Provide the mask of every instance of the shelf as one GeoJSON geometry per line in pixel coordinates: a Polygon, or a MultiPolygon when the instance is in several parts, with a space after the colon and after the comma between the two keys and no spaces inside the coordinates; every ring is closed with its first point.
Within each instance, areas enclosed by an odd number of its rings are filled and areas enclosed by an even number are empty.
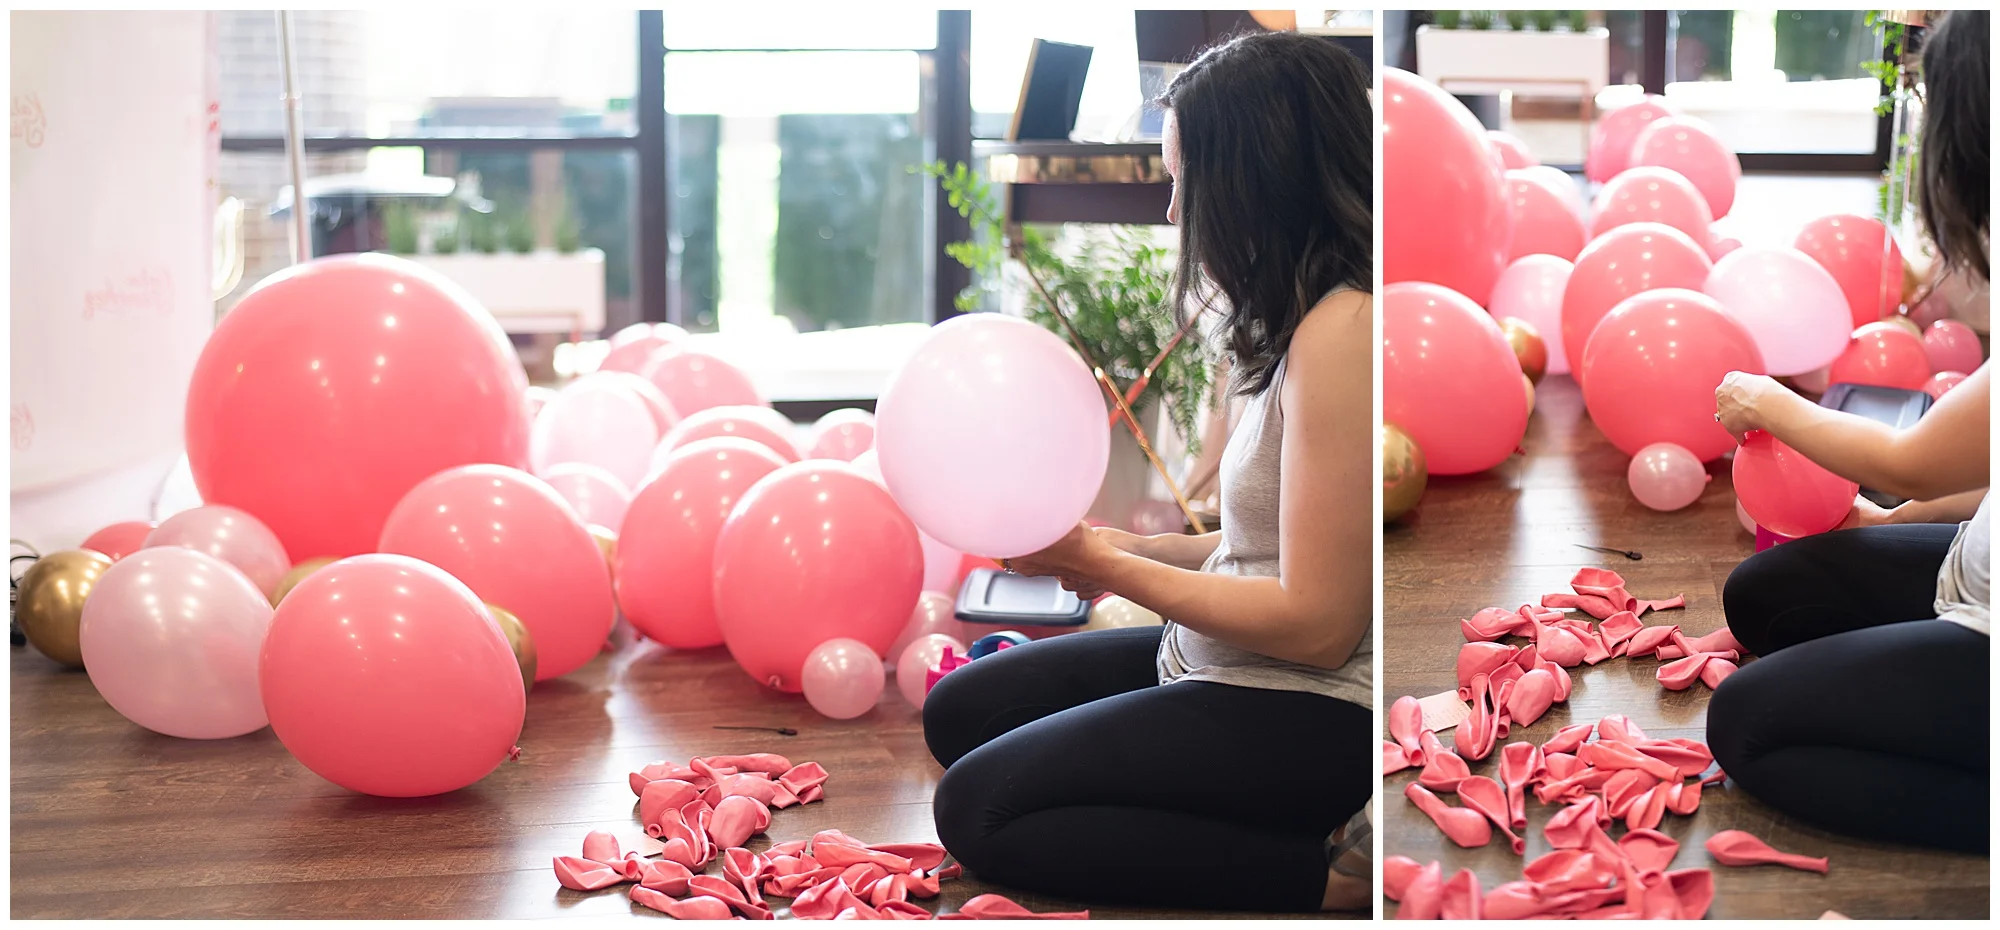
{"type": "Polygon", "coordinates": [[[974,159],[985,162],[987,178],[1004,187],[1009,220],[1016,222],[1043,223],[1081,222],[1147,225],[1164,223],[1173,188],[1164,168],[1160,143],[984,142],[974,142],[974,159]]]}

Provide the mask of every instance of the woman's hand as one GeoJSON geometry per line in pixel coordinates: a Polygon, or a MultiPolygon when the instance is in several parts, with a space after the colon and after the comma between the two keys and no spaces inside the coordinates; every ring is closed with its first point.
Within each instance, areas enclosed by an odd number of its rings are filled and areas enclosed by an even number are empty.
{"type": "Polygon", "coordinates": [[[1087,523],[1081,522],[1060,540],[1039,552],[1002,561],[1003,567],[1018,574],[1031,577],[1054,576],[1060,579],[1064,588],[1085,599],[1091,599],[1105,592],[1104,586],[1098,580],[1100,569],[1108,558],[1120,550],[1087,523]]]}
{"type": "Polygon", "coordinates": [[[1895,522],[1895,512],[1878,506],[1864,497],[1857,495],[1849,514],[1836,529],[1844,529],[1885,525],[1895,522]]]}
{"type": "Polygon", "coordinates": [[[1781,384],[1769,377],[1735,371],[1728,373],[1716,391],[1716,420],[1741,443],[1748,431],[1766,427],[1762,409],[1773,396],[1789,393],[1781,384]]]}

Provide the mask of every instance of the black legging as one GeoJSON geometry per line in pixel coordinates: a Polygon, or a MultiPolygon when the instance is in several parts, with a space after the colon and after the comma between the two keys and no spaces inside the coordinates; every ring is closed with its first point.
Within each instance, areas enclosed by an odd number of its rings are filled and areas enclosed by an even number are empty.
{"type": "Polygon", "coordinates": [[[1374,791],[1372,712],[1361,706],[1320,695],[1197,682],[1158,683],[1155,661],[1162,630],[1149,628],[1083,632],[1037,641],[976,660],[941,679],[924,704],[925,735],[932,754],[946,769],[933,804],[942,845],[981,879],[1032,891],[1104,903],[1289,912],[1317,911],[1323,902],[1328,873],[1327,838],[1366,804],[1374,791]]]}
{"type": "Polygon", "coordinates": [[[1989,637],[1934,615],[1936,578],[1957,529],[1956,525],[1901,525],[1836,531],[1779,545],[1739,564],[1726,583],[1722,599],[1731,633],[1757,658],[1726,680],[1713,696],[1708,717],[1709,746],[1732,781],[1772,807],[1832,831],[1861,838],[1980,853],[1989,849],[1989,637]]]}

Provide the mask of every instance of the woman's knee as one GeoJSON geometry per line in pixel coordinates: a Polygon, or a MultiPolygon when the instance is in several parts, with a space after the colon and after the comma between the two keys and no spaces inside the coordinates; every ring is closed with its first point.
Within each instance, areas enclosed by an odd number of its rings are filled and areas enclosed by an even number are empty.
{"type": "Polygon", "coordinates": [[[1754,655],[1766,655],[1777,648],[1773,626],[1779,613],[1795,600],[1789,593],[1798,583],[1798,575],[1802,567],[1795,555],[1780,546],[1758,553],[1738,564],[1724,583],[1722,595],[1726,623],[1734,637],[1754,655]]]}
{"type": "Polygon", "coordinates": [[[1734,779],[1748,770],[1766,740],[1759,732],[1758,720],[1759,708],[1767,703],[1762,695],[1764,675],[1756,673],[1759,663],[1750,663],[1728,677],[1714,690],[1709,703],[1706,728],[1707,743],[1718,765],[1734,779]]]}
{"type": "Polygon", "coordinates": [[[933,798],[934,821],[940,842],[954,858],[976,872],[986,863],[984,840],[988,831],[986,803],[993,795],[995,786],[989,783],[985,767],[976,757],[968,757],[948,769],[939,782],[933,798]]]}
{"type": "Polygon", "coordinates": [[[973,666],[965,666],[943,676],[927,694],[921,712],[926,743],[934,759],[948,770],[963,757],[977,747],[979,709],[983,696],[973,666]]]}

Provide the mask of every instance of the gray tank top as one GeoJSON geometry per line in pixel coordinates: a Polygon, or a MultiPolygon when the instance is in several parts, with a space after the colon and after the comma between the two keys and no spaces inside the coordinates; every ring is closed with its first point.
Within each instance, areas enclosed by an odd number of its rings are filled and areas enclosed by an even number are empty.
{"type": "Polygon", "coordinates": [[[1940,570],[1934,606],[1940,618],[1953,621],[1990,636],[1990,575],[1991,571],[1989,495],[1981,501],[1972,520],[1962,523],[1940,570]]]}
{"type": "MultiPolygon", "coordinates": [[[[1221,540],[1201,570],[1220,574],[1277,577],[1279,573],[1280,474],[1283,419],[1279,395],[1286,364],[1281,360],[1272,383],[1265,391],[1249,399],[1242,418],[1228,442],[1221,460],[1221,540]]],[[[1321,694],[1373,709],[1372,625],[1346,663],[1333,670],[1278,659],[1243,649],[1169,621],[1166,625],[1156,664],[1162,684],[1183,680],[1212,682],[1253,688],[1321,694]]]]}

